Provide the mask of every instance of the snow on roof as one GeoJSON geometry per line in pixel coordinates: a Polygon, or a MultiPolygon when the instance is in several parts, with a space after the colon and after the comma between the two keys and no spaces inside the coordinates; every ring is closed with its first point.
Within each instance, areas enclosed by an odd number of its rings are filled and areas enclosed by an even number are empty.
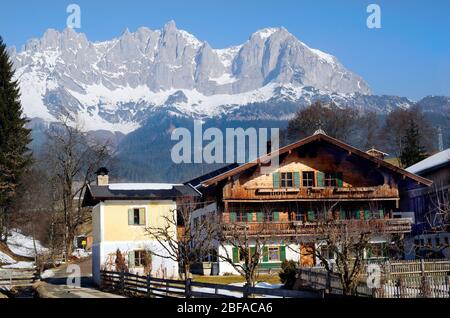
{"type": "Polygon", "coordinates": [[[406,169],[406,171],[416,174],[428,169],[450,162],[450,148],[435,154],[411,166],[406,169]]]}
{"type": "Polygon", "coordinates": [[[173,189],[174,186],[177,186],[177,184],[155,183],[121,183],[119,184],[112,184],[108,185],[109,190],[113,190],[111,191],[118,190],[169,190],[173,189]]]}

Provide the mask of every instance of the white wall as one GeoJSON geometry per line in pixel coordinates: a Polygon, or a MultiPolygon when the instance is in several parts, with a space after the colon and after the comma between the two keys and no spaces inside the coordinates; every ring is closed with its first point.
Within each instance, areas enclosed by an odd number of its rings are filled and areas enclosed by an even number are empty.
{"type": "MultiPolygon", "coordinates": [[[[268,246],[274,245],[275,246],[286,245],[286,260],[291,260],[299,262],[300,258],[300,253],[299,255],[300,248],[298,244],[291,244],[287,245],[281,240],[271,240],[265,245],[268,246]]],[[[233,267],[233,265],[219,257],[219,275],[230,274],[239,275],[238,271],[233,267]]],[[[222,246],[218,246],[219,255],[227,256],[227,251],[229,256],[232,260],[232,252],[233,246],[230,244],[222,246]]],[[[249,245],[250,246],[254,245],[254,243],[250,242],[249,245]]]]}

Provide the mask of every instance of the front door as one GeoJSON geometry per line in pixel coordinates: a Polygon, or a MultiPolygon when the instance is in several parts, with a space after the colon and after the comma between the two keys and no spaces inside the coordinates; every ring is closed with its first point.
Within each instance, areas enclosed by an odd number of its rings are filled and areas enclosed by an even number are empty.
{"type": "Polygon", "coordinates": [[[301,255],[301,266],[304,267],[310,267],[315,265],[314,248],[314,244],[302,244],[300,249],[301,255]]]}

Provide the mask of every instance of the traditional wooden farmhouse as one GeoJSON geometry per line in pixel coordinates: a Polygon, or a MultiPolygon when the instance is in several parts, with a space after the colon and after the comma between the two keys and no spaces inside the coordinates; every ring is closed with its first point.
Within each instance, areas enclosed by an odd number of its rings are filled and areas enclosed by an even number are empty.
{"type": "MultiPolygon", "coordinates": [[[[164,217],[172,217],[176,212],[178,200],[192,198],[198,196],[198,192],[188,185],[166,184],[110,184],[107,170],[103,168],[97,172],[98,178],[97,185],[89,186],[84,198],[83,205],[93,207],[92,212],[93,241],[92,252],[92,268],[94,281],[98,284],[100,283],[100,269],[115,270],[117,249],[124,255],[127,266],[130,272],[142,274],[146,270],[154,276],[178,278],[178,263],[170,259],[157,256],[153,254],[166,255],[165,251],[159,243],[147,234],[146,227],[166,227],[168,223],[164,217]],[[145,258],[149,258],[150,264],[145,264],[145,258]]],[[[173,231],[174,238],[178,234],[175,225],[173,231]]]]}
{"type": "MultiPolygon", "coordinates": [[[[363,224],[381,228],[385,234],[372,237],[372,248],[367,251],[367,258],[387,257],[385,246],[393,234],[401,236],[411,231],[411,218],[403,218],[404,214],[400,207],[400,195],[401,191],[430,186],[433,182],[390,164],[381,159],[328,136],[322,131],[278,150],[279,167],[267,174],[261,170],[266,164],[269,154],[240,166],[232,165],[187,182],[202,193],[203,206],[194,212],[197,218],[206,214],[218,212],[223,225],[238,223],[244,225],[245,232],[255,236],[260,235],[261,224],[264,223],[267,230],[262,234],[270,236],[270,241],[266,244],[260,266],[261,270],[279,268],[283,260],[289,259],[297,260],[303,266],[312,266],[318,262],[312,251],[322,249],[326,254],[326,247],[315,235],[320,216],[331,211],[333,218],[342,223],[363,224]],[[288,243],[293,241],[302,243],[288,243]]],[[[232,255],[234,263],[243,261],[237,249],[231,245],[218,244],[215,253],[232,255]]],[[[218,262],[220,274],[235,273],[233,266],[217,257],[211,259],[218,262]]]]}
{"type": "Polygon", "coordinates": [[[408,171],[429,179],[433,181],[433,185],[428,188],[411,189],[403,194],[402,207],[415,213],[415,221],[411,238],[406,240],[405,249],[408,258],[412,259],[417,258],[450,258],[450,222],[449,218],[450,198],[450,149],[447,149],[431,156],[421,161],[406,169],[408,171]]]}

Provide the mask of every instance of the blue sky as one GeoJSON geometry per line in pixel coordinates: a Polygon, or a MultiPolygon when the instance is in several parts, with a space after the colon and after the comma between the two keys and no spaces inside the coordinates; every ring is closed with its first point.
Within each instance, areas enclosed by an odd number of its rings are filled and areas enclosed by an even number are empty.
{"type": "Polygon", "coordinates": [[[121,0],[42,0],[38,1],[16,0],[1,3],[0,8],[0,34],[8,44],[20,47],[31,37],[41,37],[47,28],[64,29],[67,17],[66,8],[69,3],[76,3],[81,6],[82,28],[77,31],[85,33],[90,40],[106,40],[119,35],[128,27],[132,32],[142,25],[159,30],[168,20],[175,20],[178,27],[196,35],[199,39],[208,41],[215,49],[241,43],[248,39],[249,35],[258,29],[270,26],[283,26],[308,45],[334,55],[348,68],[367,80],[374,93],[406,96],[416,100],[428,95],[450,95],[450,0],[412,0],[408,1],[352,0],[297,1],[291,0],[170,0],[161,1],[121,0]],[[370,3],[380,4],[382,29],[368,29],[366,25],[367,14],[366,9],[370,3]]]}

